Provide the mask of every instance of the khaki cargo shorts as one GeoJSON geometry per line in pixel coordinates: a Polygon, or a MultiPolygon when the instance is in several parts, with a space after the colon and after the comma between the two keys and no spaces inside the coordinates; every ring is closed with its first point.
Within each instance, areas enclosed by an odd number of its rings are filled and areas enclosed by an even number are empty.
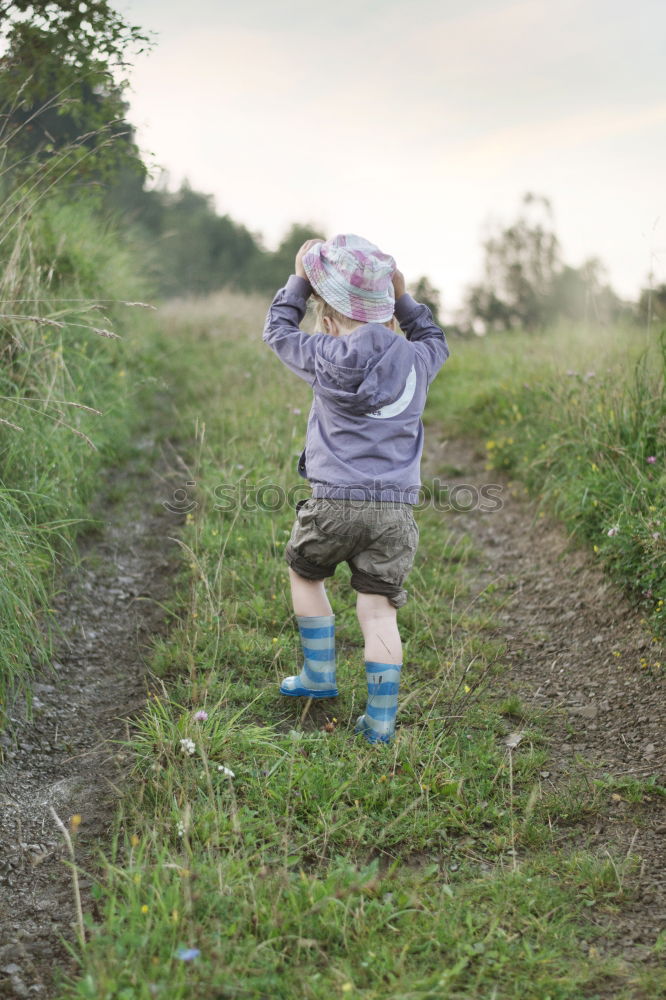
{"type": "Polygon", "coordinates": [[[412,567],[419,539],[419,530],[414,518],[412,505],[396,502],[309,498],[299,509],[285,553],[289,566],[302,577],[313,580],[322,580],[333,575],[338,564],[346,561],[352,571],[351,584],[357,592],[385,595],[394,607],[399,608],[406,603],[407,593],[403,588],[404,581],[412,567]]]}

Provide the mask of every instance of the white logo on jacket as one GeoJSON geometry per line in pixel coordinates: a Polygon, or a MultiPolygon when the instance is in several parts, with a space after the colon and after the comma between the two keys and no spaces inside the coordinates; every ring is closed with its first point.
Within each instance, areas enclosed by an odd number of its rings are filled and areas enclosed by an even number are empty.
{"type": "Polygon", "coordinates": [[[416,388],[416,372],[413,364],[406,380],[405,387],[399,398],[392,403],[386,405],[375,411],[365,414],[365,416],[374,418],[383,419],[395,416],[404,411],[410,404],[414,396],[416,388]]]}

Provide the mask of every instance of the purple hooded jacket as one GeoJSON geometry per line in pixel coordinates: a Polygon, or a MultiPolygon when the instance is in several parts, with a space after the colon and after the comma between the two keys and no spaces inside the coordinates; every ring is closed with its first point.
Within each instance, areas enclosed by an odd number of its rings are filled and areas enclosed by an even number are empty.
{"type": "Polygon", "coordinates": [[[262,337],[287,367],[313,387],[314,397],[308,421],[306,446],[299,462],[299,472],[311,482],[314,497],[391,501],[418,503],[423,435],[422,415],[429,385],[450,353],[444,333],[434,322],[430,310],[405,293],[395,304],[395,314],[405,338],[379,323],[363,324],[350,333],[336,338],[325,333],[307,334],[299,329],[312,288],[307,280],[293,274],[272,300],[262,337]]]}

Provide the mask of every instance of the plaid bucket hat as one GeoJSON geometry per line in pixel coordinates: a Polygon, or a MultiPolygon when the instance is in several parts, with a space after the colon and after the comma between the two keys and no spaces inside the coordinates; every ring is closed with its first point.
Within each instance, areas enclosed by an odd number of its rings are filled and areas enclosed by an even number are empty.
{"type": "Polygon", "coordinates": [[[394,295],[392,277],[396,269],[395,260],[389,255],[382,253],[376,245],[354,234],[336,236],[311,248],[303,257],[303,267],[314,290],[331,306],[343,315],[362,322],[385,322],[392,318],[394,309],[394,295]]]}

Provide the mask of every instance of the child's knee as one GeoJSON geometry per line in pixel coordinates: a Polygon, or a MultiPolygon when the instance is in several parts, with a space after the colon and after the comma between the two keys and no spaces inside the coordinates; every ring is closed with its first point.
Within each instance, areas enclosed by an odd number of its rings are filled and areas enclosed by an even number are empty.
{"type": "Polygon", "coordinates": [[[298,583],[309,583],[316,582],[309,578],[304,576],[299,573],[290,565],[288,568],[289,575],[291,580],[298,583]]]}
{"type": "Polygon", "coordinates": [[[377,619],[396,618],[397,612],[395,607],[388,596],[381,594],[374,594],[358,593],[356,608],[358,618],[361,623],[377,619]]]}

